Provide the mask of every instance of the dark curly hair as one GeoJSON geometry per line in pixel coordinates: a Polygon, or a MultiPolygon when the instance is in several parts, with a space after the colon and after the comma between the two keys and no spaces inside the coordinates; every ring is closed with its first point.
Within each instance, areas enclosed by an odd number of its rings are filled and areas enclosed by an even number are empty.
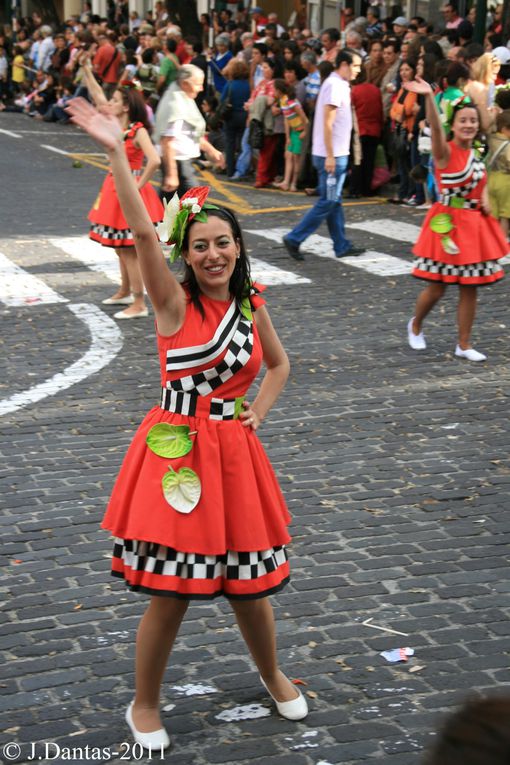
{"type": "MultiPolygon", "coordinates": [[[[235,241],[239,244],[240,252],[233,272],[230,279],[229,286],[230,293],[239,305],[250,293],[251,279],[250,265],[239,222],[233,212],[227,208],[223,207],[211,208],[206,203],[203,208],[207,215],[217,217],[229,224],[235,241]]],[[[201,292],[193,270],[183,259],[184,268],[183,285],[189,292],[191,302],[197,307],[203,317],[205,316],[200,297],[201,292]]],[[[189,232],[193,224],[193,219],[187,227],[182,246],[182,252],[187,252],[189,241],[189,232]]]]}

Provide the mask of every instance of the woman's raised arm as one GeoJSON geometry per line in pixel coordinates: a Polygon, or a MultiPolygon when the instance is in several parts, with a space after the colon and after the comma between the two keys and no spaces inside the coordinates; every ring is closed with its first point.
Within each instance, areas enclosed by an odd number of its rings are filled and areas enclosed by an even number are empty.
{"type": "Polygon", "coordinates": [[[127,223],[132,232],[144,282],[155,311],[159,331],[166,335],[173,334],[183,323],[186,303],[184,290],[168,268],[153,226],[142,199],[128,163],[123,143],[123,135],[118,120],[110,114],[99,111],[82,98],[75,98],[68,104],[67,109],[74,123],[83,129],[102,146],[108,154],[119,200],[127,223]]]}

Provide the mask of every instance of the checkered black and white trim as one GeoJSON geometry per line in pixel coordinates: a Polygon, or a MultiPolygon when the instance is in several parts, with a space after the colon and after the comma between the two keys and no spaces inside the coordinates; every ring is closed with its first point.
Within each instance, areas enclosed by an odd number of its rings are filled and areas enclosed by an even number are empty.
{"type": "Polygon", "coordinates": [[[480,205],[480,200],[470,199],[472,200],[462,199],[461,197],[457,197],[453,195],[440,195],[438,201],[442,204],[446,206],[457,207],[461,209],[469,209],[474,210],[479,209],[480,205]],[[455,200],[458,200],[463,203],[460,205],[455,204],[455,200]]]}
{"type": "Polygon", "coordinates": [[[220,363],[201,372],[183,377],[176,380],[167,382],[167,387],[175,391],[194,392],[201,396],[207,396],[225,382],[233,377],[250,359],[253,348],[253,335],[252,322],[239,313],[236,328],[223,359],[220,363]]]}
{"type": "Polygon", "coordinates": [[[414,270],[448,278],[471,279],[489,278],[503,271],[498,260],[486,261],[473,264],[457,265],[447,264],[427,258],[418,258],[414,263],[414,270]]]}
{"type": "Polygon", "coordinates": [[[197,415],[197,406],[199,403],[199,397],[195,394],[190,394],[183,392],[174,391],[167,388],[162,388],[162,393],[160,407],[165,410],[189,416],[206,416],[210,419],[217,420],[231,420],[235,419],[235,411],[237,399],[230,399],[212,398],[208,400],[201,401],[197,415]]]}
{"type": "Polygon", "coordinates": [[[455,196],[458,197],[467,197],[484,176],[486,171],[483,161],[477,159],[474,150],[471,149],[466,165],[462,171],[455,173],[445,173],[441,172],[441,182],[440,180],[442,203],[448,206],[448,200],[455,196]]]}
{"type": "Polygon", "coordinates": [[[226,313],[218,327],[212,339],[205,344],[183,348],[168,350],[166,356],[166,370],[171,371],[177,369],[184,369],[197,366],[211,362],[221,354],[232,340],[234,336],[241,318],[241,315],[234,300],[229,307],[226,313]]]}
{"type": "Polygon", "coordinates": [[[134,245],[134,239],[131,231],[129,228],[123,229],[117,229],[113,227],[97,223],[93,223],[90,228],[90,234],[98,237],[102,240],[111,241],[113,245],[116,242],[120,242],[124,243],[128,242],[134,245]]]}
{"type": "Polygon", "coordinates": [[[285,545],[273,547],[263,551],[245,552],[229,551],[220,555],[206,555],[182,552],[160,544],[143,541],[115,538],[113,556],[122,560],[124,564],[133,571],[142,571],[153,574],[184,579],[203,580],[213,580],[220,577],[229,580],[253,580],[271,573],[287,562],[288,557],[285,545]]]}
{"type": "Polygon", "coordinates": [[[197,404],[197,395],[171,390],[167,388],[162,388],[162,395],[160,405],[162,409],[176,413],[179,413],[188,416],[195,416],[197,404]]]}

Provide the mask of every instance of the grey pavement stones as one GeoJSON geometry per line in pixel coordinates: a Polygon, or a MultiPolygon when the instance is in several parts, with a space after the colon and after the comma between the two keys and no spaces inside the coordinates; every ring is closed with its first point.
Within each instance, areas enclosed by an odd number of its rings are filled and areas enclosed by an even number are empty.
{"type": "MultiPolygon", "coordinates": [[[[251,236],[248,243],[256,256],[309,277],[312,284],[268,289],[269,310],[293,364],[290,383],[260,432],[293,513],[292,584],[273,599],[278,622],[281,663],[290,676],[306,681],[311,713],[305,722],[294,724],[277,717],[248,657],[227,602],[191,604],[165,676],[162,705],[176,705],[163,716],[175,743],[167,760],[180,765],[223,763],[274,765],[359,765],[368,761],[389,765],[416,765],[444,715],[469,696],[509,692],[510,619],[508,502],[510,477],[508,407],[510,356],[503,326],[508,323],[508,284],[482,291],[475,343],[490,356],[488,364],[472,367],[453,358],[455,291],[428,321],[429,349],[414,355],[405,345],[405,327],[419,286],[409,278],[376,278],[351,267],[308,256],[303,264],[290,263],[283,249],[251,236]],[[272,710],[269,717],[228,723],[215,718],[222,710],[255,703],[272,710]],[[414,647],[417,655],[406,664],[388,665],[378,652],[405,645],[414,647]],[[183,696],[175,687],[202,682],[218,690],[203,696],[183,696]],[[373,623],[409,633],[407,638],[376,631],[361,623],[371,616],[373,623]]],[[[158,365],[151,321],[123,325],[124,349],[106,368],[81,384],[0,420],[1,547],[5,564],[0,589],[3,613],[0,637],[0,743],[19,741],[25,763],[30,742],[56,741],[60,746],[113,748],[130,739],[122,716],[134,688],[134,634],[146,601],[109,577],[110,539],[99,526],[111,487],[129,440],[145,412],[157,402],[158,365]]],[[[26,138],[26,156],[17,157],[20,175],[29,164],[33,185],[22,189],[33,215],[29,234],[10,222],[1,234],[3,251],[14,259],[24,253],[27,265],[72,301],[99,304],[109,286],[99,277],[46,245],[49,237],[84,233],[84,214],[102,178],[94,168],[72,169],[65,158],[40,156],[34,136],[26,138]],[[70,191],[64,227],[47,201],[62,188],[70,191]]],[[[7,364],[1,395],[6,396],[71,364],[88,346],[87,329],[62,305],[0,310],[7,364]]],[[[417,212],[347,207],[347,218],[391,217],[419,222],[417,212]]],[[[373,236],[365,238],[372,248],[405,257],[409,247],[373,236]]],[[[249,217],[249,228],[282,225],[298,213],[249,217]]],[[[62,147],[86,144],[71,129],[62,133],[62,147]]],[[[0,151],[0,170],[8,170],[13,158],[0,151]]],[[[14,179],[10,213],[22,188],[14,179]]]]}

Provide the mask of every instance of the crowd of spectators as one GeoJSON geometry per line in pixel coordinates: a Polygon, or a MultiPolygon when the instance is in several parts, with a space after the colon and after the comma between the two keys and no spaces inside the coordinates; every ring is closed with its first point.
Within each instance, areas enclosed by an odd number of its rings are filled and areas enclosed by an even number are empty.
{"type": "Polygon", "coordinates": [[[306,14],[296,13],[287,28],[277,16],[258,8],[202,14],[198,34],[189,37],[169,19],[164,3],[156,1],[154,10],[141,19],[123,0],[109,0],[106,19],[93,15],[90,3],[84,3],[83,13],[54,28],[36,14],[0,28],[0,111],[20,111],[37,120],[68,123],[65,104],[76,95],[86,95],[80,54],[86,49],[96,77],[109,97],[121,81],[139,82],[152,121],[163,93],[176,79],[180,66],[193,64],[204,72],[204,89],[196,98],[205,119],[210,143],[226,157],[225,172],[231,180],[253,179],[256,188],[274,185],[280,189],[314,194],[317,179],[309,157],[315,104],[321,84],[334,68],[337,53],[346,47],[362,56],[362,70],[352,86],[353,138],[362,149],[351,153],[348,193],[352,198],[374,195],[390,179],[399,182],[391,201],[417,207],[427,206],[433,193],[429,170],[430,145],[422,99],[404,88],[404,83],[418,75],[433,85],[446,129],[450,103],[467,93],[478,106],[485,143],[496,130],[497,115],[510,106],[510,49],[502,27],[502,3],[488,13],[484,43],[474,42],[475,7],[463,19],[452,2],[443,6],[441,21],[433,24],[419,16],[408,19],[401,15],[385,19],[380,5],[369,6],[364,17],[355,18],[351,8],[344,9],[337,28],[325,29],[316,36],[306,26],[306,14]]]}

